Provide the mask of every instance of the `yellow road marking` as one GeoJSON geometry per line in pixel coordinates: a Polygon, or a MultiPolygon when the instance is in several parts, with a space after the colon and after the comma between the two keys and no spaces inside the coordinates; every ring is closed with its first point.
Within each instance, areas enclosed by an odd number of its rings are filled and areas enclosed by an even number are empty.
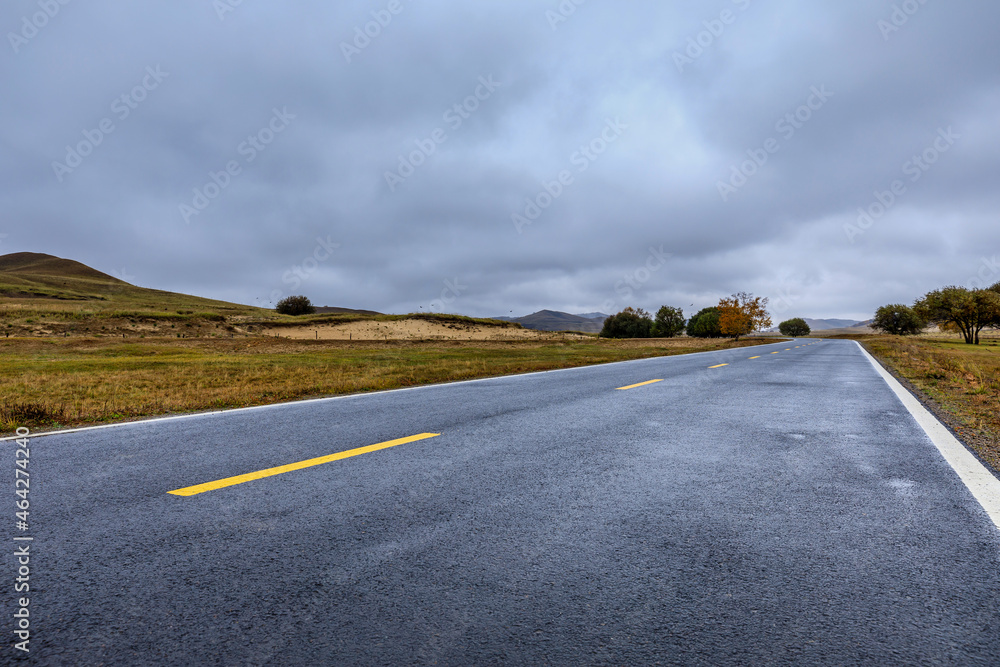
{"type": "Polygon", "coordinates": [[[190,496],[288,472],[298,470],[360,455],[395,446],[439,436],[441,434],[429,433],[425,433],[380,443],[286,465],[280,466],[175,490],[168,493],[180,496],[190,496]]]}
{"type": "Polygon", "coordinates": [[[775,351],[775,352],[770,353],[772,354],[778,354],[781,352],[779,351],[775,351]]]}
{"type": "Polygon", "coordinates": [[[659,382],[664,381],[661,379],[656,379],[644,382],[623,387],[620,387],[616,390],[627,390],[648,385],[659,382]]]}
{"type": "Polygon", "coordinates": [[[727,366],[730,365],[727,363],[725,364],[721,364],[716,366],[708,367],[711,369],[715,369],[727,366]]]}
{"type": "Polygon", "coordinates": [[[755,356],[748,359],[752,360],[762,358],[759,356],[755,356]]]}

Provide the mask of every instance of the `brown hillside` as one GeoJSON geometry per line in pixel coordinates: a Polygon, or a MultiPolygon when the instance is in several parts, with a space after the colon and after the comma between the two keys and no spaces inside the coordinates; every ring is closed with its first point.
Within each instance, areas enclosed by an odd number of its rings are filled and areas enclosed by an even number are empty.
{"type": "MultiPolygon", "coordinates": [[[[28,329],[33,330],[43,326],[38,314],[45,312],[57,319],[97,312],[170,313],[180,314],[209,313],[224,315],[266,315],[269,311],[257,308],[186,295],[138,287],[76,261],[41,253],[19,252],[0,256],[0,316],[9,319],[13,317],[35,320],[28,329]]],[[[18,323],[10,321],[11,327],[18,323]]]]}
{"type": "Polygon", "coordinates": [[[20,252],[0,256],[0,272],[13,273],[23,276],[56,278],[65,277],[81,278],[113,283],[126,284],[118,279],[91,268],[79,262],[41,253],[20,252]]]}

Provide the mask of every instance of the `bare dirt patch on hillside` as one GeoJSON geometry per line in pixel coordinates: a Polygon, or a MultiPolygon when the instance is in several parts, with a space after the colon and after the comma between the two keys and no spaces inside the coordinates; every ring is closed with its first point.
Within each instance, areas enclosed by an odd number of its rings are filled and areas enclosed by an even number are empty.
{"type": "Polygon", "coordinates": [[[461,322],[442,322],[418,319],[403,319],[399,320],[366,320],[337,323],[304,324],[300,326],[277,326],[263,327],[263,335],[300,340],[417,340],[440,341],[451,340],[474,341],[495,341],[518,340],[524,341],[583,340],[588,338],[581,334],[570,334],[547,332],[504,326],[493,326],[461,322]]]}

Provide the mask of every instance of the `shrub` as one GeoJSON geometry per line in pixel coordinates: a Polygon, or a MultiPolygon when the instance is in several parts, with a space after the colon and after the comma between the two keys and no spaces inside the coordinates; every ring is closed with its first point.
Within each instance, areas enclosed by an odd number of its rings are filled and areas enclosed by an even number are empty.
{"type": "Polygon", "coordinates": [[[276,312],[283,314],[295,316],[310,314],[315,313],[315,309],[308,298],[304,296],[299,295],[297,296],[289,296],[279,301],[276,305],[276,312]]]}
{"type": "Polygon", "coordinates": [[[648,312],[641,309],[635,309],[628,307],[619,313],[610,316],[605,320],[600,336],[607,338],[650,338],[652,334],[653,321],[648,312]]]}
{"type": "Polygon", "coordinates": [[[654,322],[652,336],[659,337],[671,338],[683,333],[686,323],[682,309],[666,306],[662,306],[657,313],[654,322]]]}
{"type": "Polygon", "coordinates": [[[927,324],[912,308],[902,304],[889,304],[878,309],[871,325],[873,329],[892,335],[912,335],[919,334],[927,324]]]}
{"type": "Polygon", "coordinates": [[[785,336],[796,337],[807,336],[811,333],[811,329],[804,319],[800,318],[795,318],[779,323],[779,332],[785,336]]]}
{"type": "Polygon", "coordinates": [[[702,338],[717,338],[722,336],[719,320],[720,313],[718,307],[710,307],[701,310],[694,316],[690,320],[687,325],[687,333],[689,336],[702,338]]]}

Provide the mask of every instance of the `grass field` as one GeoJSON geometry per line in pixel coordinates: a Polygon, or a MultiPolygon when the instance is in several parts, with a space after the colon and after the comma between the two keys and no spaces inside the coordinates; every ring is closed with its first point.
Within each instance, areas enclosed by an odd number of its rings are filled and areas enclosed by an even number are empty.
{"type": "Polygon", "coordinates": [[[310,397],[346,394],[692,352],[773,343],[774,338],[742,341],[688,339],[615,341],[599,340],[536,342],[399,342],[295,341],[262,337],[227,339],[199,338],[186,339],[154,338],[150,339],[68,338],[0,338],[0,370],[5,380],[0,387],[0,430],[8,433],[21,426],[37,429],[102,423],[166,414],[260,405],[310,397]]]}
{"type": "Polygon", "coordinates": [[[941,409],[935,411],[995,470],[1000,471],[1000,340],[994,331],[979,346],[965,345],[957,337],[944,334],[911,338],[887,336],[869,336],[859,337],[865,347],[900,376],[931,398],[941,409]]]}

